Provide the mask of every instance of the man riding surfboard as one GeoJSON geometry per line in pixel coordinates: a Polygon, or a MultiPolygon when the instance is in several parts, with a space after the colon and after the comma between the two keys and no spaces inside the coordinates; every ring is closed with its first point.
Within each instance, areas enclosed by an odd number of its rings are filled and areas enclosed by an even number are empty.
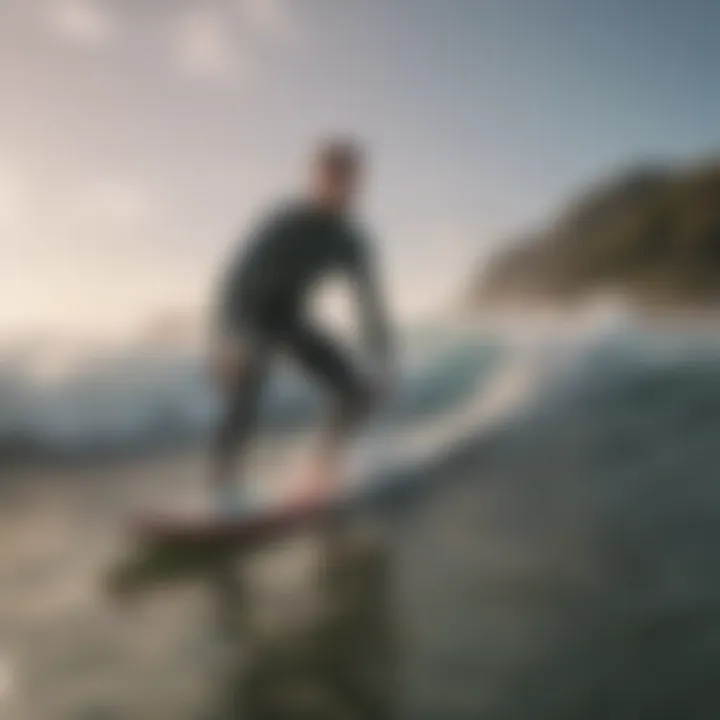
{"type": "Polygon", "coordinates": [[[362,150],[351,141],[334,139],[319,146],[312,158],[307,196],[272,212],[255,230],[232,263],[220,287],[216,317],[220,340],[214,351],[213,368],[223,396],[223,408],[212,446],[212,478],[219,497],[226,497],[235,484],[235,464],[255,432],[262,393],[268,379],[269,360],[280,353],[290,356],[315,380],[331,392],[335,405],[330,425],[301,489],[304,498],[322,496],[331,490],[339,475],[343,444],[369,412],[376,398],[387,390],[391,375],[391,351],[387,316],[380,296],[372,250],[365,234],[351,216],[359,191],[363,165],[362,150]],[[320,280],[339,272],[355,289],[364,335],[375,361],[376,374],[372,381],[365,378],[344,353],[338,340],[322,330],[308,315],[308,302],[320,280]]]}

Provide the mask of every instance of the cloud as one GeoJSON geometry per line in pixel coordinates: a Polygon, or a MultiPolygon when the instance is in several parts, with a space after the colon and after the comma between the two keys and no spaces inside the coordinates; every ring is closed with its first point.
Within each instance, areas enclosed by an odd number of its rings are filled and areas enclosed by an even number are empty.
{"type": "Polygon", "coordinates": [[[239,45],[229,22],[221,13],[213,9],[198,6],[179,16],[173,23],[171,29],[171,38],[175,59],[182,70],[192,76],[217,78],[247,72],[246,58],[241,57],[239,45]]]}
{"type": "Polygon", "coordinates": [[[77,195],[75,199],[75,205],[79,214],[83,214],[88,219],[97,219],[109,223],[114,226],[127,226],[146,220],[152,212],[153,203],[149,193],[139,182],[125,179],[109,178],[103,178],[87,184],[77,195]]]}
{"type": "Polygon", "coordinates": [[[281,41],[286,43],[297,39],[300,31],[300,27],[296,16],[289,10],[289,6],[285,0],[238,0],[239,11],[249,30],[261,38],[281,41]]]}
{"type": "Polygon", "coordinates": [[[0,173],[0,232],[6,232],[13,239],[8,248],[16,258],[33,257],[41,248],[46,255],[72,253],[84,249],[113,243],[118,238],[123,239],[123,247],[130,248],[130,239],[148,235],[156,224],[159,205],[156,197],[141,179],[131,177],[99,176],[74,177],[68,173],[61,184],[36,178],[20,183],[20,178],[11,178],[14,182],[4,181],[0,173]],[[46,244],[49,236],[55,240],[51,248],[46,244]]]}
{"type": "Polygon", "coordinates": [[[263,46],[279,47],[293,45],[300,35],[300,25],[285,0],[235,0],[229,5],[206,5],[200,0],[195,0],[190,6],[170,20],[169,35],[174,62],[186,75],[207,79],[220,79],[232,77],[233,81],[241,80],[247,82],[253,78],[261,61],[271,59],[266,57],[263,46]]]}
{"type": "Polygon", "coordinates": [[[98,47],[106,44],[115,36],[117,28],[116,20],[102,4],[99,0],[52,0],[47,8],[47,23],[52,32],[65,39],[76,44],[91,47],[98,47]]]}

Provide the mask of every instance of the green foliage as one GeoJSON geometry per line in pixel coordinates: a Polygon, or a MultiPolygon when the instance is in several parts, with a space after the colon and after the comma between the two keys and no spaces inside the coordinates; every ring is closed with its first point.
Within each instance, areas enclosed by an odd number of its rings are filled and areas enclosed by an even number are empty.
{"type": "Polygon", "coordinates": [[[720,300],[720,163],[676,172],[654,169],[645,169],[594,189],[575,204],[549,228],[499,254],[473,288],[474,302],[541,297],[549,299],[574,299],[603,290],[619,290],[641,302],[696,304],[720,300]]]}

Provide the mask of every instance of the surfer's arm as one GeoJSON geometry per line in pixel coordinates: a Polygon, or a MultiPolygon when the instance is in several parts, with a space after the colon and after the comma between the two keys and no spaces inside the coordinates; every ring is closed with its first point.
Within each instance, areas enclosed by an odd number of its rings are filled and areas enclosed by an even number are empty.
{"type": "Polygon", "coordinates": [[[356,261],[353,274],[356,286],[362,333],[372,357],[373,362],[382,375],[387,376],[391,373],[393,359],[392,340],[386,305],[381,289],[378,270],[371,249],[364,245],[356,261]]]}
{"type": "Polygon", "coordinates": [[[286,212],[278,210],[266,216],[251,229],[245,240],[238,245],[221,275],[213,310],[212,323],[214,332],[225,337],[236,335],[243,325],[243,316],[254,302],[254,292],[251,286],[257,279],[258,267],[263,264],[266,248],[284,229],[286,212]]]}

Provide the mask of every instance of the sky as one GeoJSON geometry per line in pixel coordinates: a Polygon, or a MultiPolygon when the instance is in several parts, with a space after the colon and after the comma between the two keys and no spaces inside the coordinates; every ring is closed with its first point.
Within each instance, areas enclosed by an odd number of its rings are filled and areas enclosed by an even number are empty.
{"type": "Polygon", "coordinates": [[[359,135],[369,150],[372,170],[362,211],[379,244],[388,296],[398,317],[422,317],[448,304],[462,289],[477,262],[517,234],[541,224],[588,183],[634,163],[657,158],[682,161],[715,153],[720,146],[720,42],[720,3],[712,0],[163,0],[0,0],[0,338],[38,330],[106,336],[134,330],[169,312],[199,310],[207,304],[217,272],[250,223],[275,202],[298,191],[311,143],[329,132],[359,135]]]}

